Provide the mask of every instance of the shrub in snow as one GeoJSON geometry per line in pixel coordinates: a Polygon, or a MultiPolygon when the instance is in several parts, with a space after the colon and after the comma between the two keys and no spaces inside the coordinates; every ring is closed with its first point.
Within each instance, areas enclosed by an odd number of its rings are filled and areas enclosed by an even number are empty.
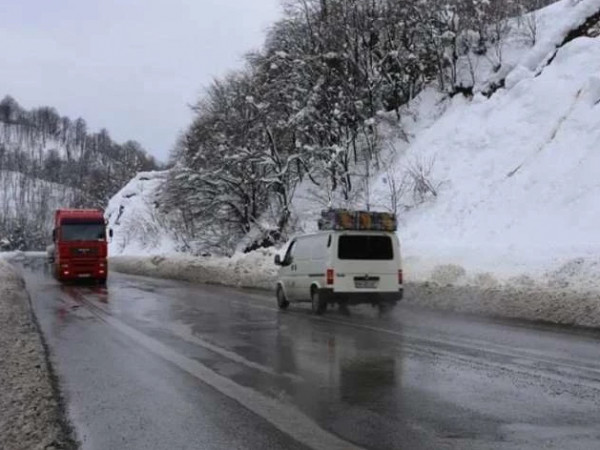
{"type": "Polygon", "coordinates": [[[408,179],[409,189],[412,194],[413,200],[416,205],[423,203],[429,198],[438,196],[438,191],[442,184],[442,182],[435,180],[433,176],[433,170],[435,163],[435,157],[428,160],[420,158],[413,160],[408,166],[406,170],[406,175],[408,179]]]}

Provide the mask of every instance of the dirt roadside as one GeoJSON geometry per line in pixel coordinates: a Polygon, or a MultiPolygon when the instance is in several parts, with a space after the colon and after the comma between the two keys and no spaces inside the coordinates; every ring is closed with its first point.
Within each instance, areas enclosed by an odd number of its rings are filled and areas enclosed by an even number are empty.
{"type": "Polygon", "coordinates": [[[63,414],[58,389],[41,335],[34,316],[24,282],[17,272],[6,262],[0,259],[0,450],[43,449],[47,450],[74,449],[78,448],[63,414]]]}

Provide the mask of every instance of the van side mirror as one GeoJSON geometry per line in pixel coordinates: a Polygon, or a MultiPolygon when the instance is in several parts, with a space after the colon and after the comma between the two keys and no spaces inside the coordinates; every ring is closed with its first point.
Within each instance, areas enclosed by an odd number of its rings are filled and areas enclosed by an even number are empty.
{"type": "Polygon", "coordinates": [[[279,254],[276,254],[274,260],[274,264],[278,266],[281,266],[282,264],[281,258],[279,254]]]}

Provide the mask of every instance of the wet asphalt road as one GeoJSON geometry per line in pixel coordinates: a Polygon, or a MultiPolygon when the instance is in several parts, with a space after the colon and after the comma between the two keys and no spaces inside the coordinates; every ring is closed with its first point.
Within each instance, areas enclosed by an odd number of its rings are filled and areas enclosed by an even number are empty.
{"type": "Polygon", "coordinates": [[[600,449],[600,334],[530,324],[470,318],[400,306],[383,318],[371,307],[353,308],[349,317],[333,310],[321,318],[311,315],[309,305],[295,305],[285,312],[278,311],[271,295],[212,286],[204,286],[111,273],[107,288],[59,285],[40,268],[24,269],[34,308],[48,344],[77,436],[85,449],[290,449],[302,448],[437,449],[534,449],[543,448],[600,449]]]}

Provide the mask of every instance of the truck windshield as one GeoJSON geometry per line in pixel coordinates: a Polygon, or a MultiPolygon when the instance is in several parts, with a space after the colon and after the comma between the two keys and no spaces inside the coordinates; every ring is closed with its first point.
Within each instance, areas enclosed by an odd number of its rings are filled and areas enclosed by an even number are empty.
{"type": "Polygon", "coordinates": [[[369,235],[345,235],[339,237],[338,250],[338,256],[340,260],[393,260],[393,250],[391,238],[387,236],[369,235]]]}
{"type": "Polygon", "coordinates": [[[78,241],[101,240],[105,240],[105,226],[101,223],[79,223],[75,224],[64,224],[61,228],[61,239],[64,241],[78,241]]]}

